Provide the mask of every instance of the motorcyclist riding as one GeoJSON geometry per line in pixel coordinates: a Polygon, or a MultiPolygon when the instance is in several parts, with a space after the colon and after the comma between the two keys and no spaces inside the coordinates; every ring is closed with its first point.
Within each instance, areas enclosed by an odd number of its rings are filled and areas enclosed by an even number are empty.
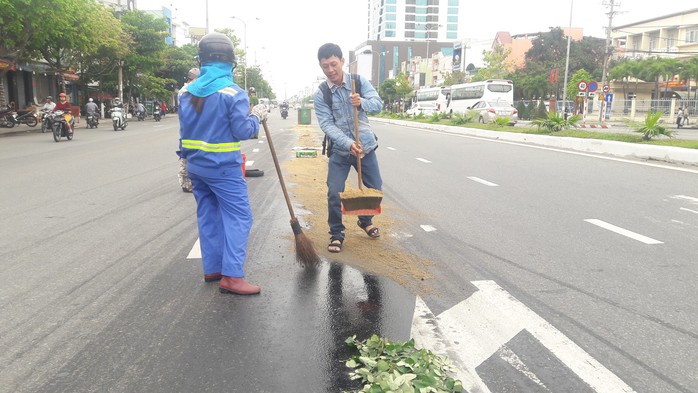
{"type": "MultiPolygon", "coordinates": [[[[67,99],[66,93],[59,93],[59,102],[55,104],[53,111],[54,112],[59,110],[64,112],[70,114],[71,109],[72,107],[71,103],[67,99]]],[[[72,136],[75,120],[71,115],[69,124],[67,122],[68,130],[68,134],[72,136]]]]}
{"type": "Polygon", "coordinates": [[[52,96],[47,96],[45,99],[45,103],[43,107],[42,106],[42,111],[53,112],[54,109],[56,105],[57,104],[51,100],[53,100],[52,96]]]}
{"type": "Polygon", "coordinates": [[[145,118],[145,114],[146,112],[144,104],[141,102],[139,102],[136,106],[136,107],[137,114],[140,120],[141,117],[145,118]]]}
{"type": "Polygon", "coordinates": [[[87,114],[92,114],[96,116],[100,116],[97,114],[99,113],[99,109],[98,105],[94,102],[93,98],[89,98],[88,102],[85,106],[85,110],[87,114]]]}

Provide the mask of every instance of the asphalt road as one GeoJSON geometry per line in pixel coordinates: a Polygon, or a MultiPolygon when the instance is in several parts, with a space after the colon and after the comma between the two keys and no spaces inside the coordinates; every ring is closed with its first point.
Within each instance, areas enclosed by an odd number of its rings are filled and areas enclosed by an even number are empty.
{"type": "MultiPolygon", "coordinates": [[[[247,298],[220,295],[215,285],[202,283],[200,260],[187,258],[197,240],[194,198],[180,191],[176,178],[177,118],[169,115],[161,122],[131,122],[126,131],[78,129],[74,141],[54,143],[50,134],[25,133],[0,138],[0,174],[6,183],[0,190],[0,305],[1,392],[129,392],[133,391],[334,392],[357,387],[347,377],[343,361],[349,353],[342,343],[347,336],[377,333],[398,341],[415,335],[421,298],[444,334],[443,344],[472,377],[469,386],[485,385],[490,392],[582,392],[591,391],[698,392],[698,320],[695,241],[698,237],[698,173],[614,160],[407,127],[375,123],[387,205],[404,223],[396,237],[411,253],[434,260],[434,291],[417,297],[392,282],[326,260],[319,269],[300,269],[292,260],[288,216],[264,139],[244,142],[243,151],[266,176],[247,179],[255,218],[249,250],[248,277],[263,288],[262,296],[247,298]],[[595,372],[583,371],[591,363],[595,372]]],[[[293,117],[285,122],[274,112],[269,122],[282,160],[288,159],[296,136],[290,129],[293,117]]]]}

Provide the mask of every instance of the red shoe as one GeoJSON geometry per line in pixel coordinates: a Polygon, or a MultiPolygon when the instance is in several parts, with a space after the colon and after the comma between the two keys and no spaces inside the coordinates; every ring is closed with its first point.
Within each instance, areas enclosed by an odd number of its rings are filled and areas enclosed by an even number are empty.
{"type": "Polygon", "coordinates": [[[247,283],[243,278],[239,278],[226,276],[223,276],[219,285],[219,291],[222,293],[229,293],[241,295],[248,295],[259,294],[261,291],[261,287],[247,283]]]}
{"type": "Polygon", "coordinates": [[[222,279],[222,274],[220,273],[213,273],[209,274],[205,274],[204,276],[204,280],[205,282],[209,282],[218,281],[222,279]]]}

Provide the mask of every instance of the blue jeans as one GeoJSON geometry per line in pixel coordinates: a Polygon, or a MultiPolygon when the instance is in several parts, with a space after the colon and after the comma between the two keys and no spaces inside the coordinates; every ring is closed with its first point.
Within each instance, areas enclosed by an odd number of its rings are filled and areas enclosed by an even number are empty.
{"type": "MultiPolygon", "coordinates": [[[[345,185],[351,167],[357,168],[357,160],[353,155],[345,156],[341,156],[335,153],[330,156],[328,166],[327,184],[328,188],[328,215],[329,233],[332,239],[344,239],[344,233],[345,227],[342,222],[341,201],[339,193],[345,191],[345,185]]],[[[361,158],[362,176],[363,186],[378,190],[382,190],[382,181],[377,158],[375,150],[361,158]]],[[[372,216],[357,216],[363,226],[372,224],[372,216]]]]}

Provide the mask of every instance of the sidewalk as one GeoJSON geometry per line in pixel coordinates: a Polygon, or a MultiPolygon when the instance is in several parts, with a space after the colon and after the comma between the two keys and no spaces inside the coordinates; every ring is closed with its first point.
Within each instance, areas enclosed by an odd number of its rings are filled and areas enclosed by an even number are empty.
{"type": "MultiPolygon", "coordinates": [[[[480,137],[484,138],[524,143],[528,143],[555,148],[568,149],[588,153],[613,155],[617,157],[658,161],[685,165],[698,166],[698,149],[630,143],[593,139],[589,139],[543,135],[484,130],[465,127],[415,122],[402,120],[371,117],[371,120],[388,124],[395,124],[480,137]]],[[[584,128],[588,130],[609,133],[630,133],[638,135],[623,124],[611,123],[611,128],[605,129],[596,129],[584,128]]],[[[673,127],[672,131],[680,131],[674,135],[678,139],[685,139],[698,140],[698,129],[692,128],[684,128],[677,130],[673,127]]],[[[528,127],[528,122],[521,122],[516,127],[528,127]]]]}

